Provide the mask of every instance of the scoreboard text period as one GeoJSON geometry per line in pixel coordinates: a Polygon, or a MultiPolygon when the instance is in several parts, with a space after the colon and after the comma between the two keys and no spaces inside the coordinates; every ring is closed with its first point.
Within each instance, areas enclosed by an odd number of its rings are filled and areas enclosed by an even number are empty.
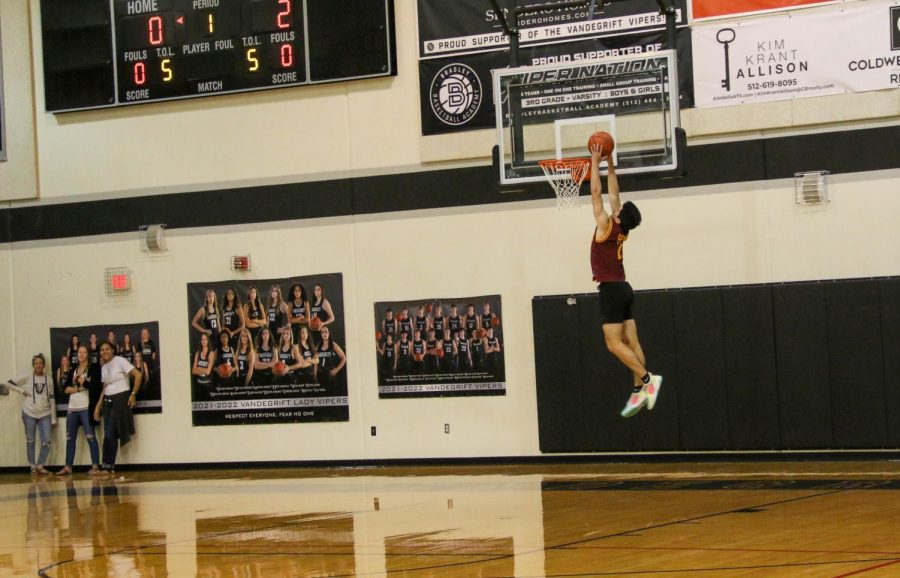
{"type": "Polygon", "coordinates": [[[393,0],[79,0],[41,0],[46,106],[49,112],[125,105],[253,90],[396,75],[396,65],[393,0]]]}
{"type": "Polygon", "coordinates": [[[222,0],[123,0],[115,3],[118,99],[125,103],[145,100],[234,91],[288,84],[302,84],[307,82],[305,47],[301,0],[263,0],[239,4],[222,0]]]}

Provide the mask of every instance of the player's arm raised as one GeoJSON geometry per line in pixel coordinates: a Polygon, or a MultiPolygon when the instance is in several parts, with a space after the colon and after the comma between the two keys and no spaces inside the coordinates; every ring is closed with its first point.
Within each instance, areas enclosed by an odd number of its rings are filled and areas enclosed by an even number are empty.
{"type": "Polygon", "coordinates": [[[612,156],[607,155],[608,172],[607,177],[607,185],[610,202],[610,208],[612,217],[618,224],[619,220],[618,216],[622,206],[619,196],[619,185],[617,177],[615,165],[612,156]]]}
{"type": "MultiPolygon", "coordinates": [[[[602,184],[599,172],[599,166],[602,156],[602,148],[598,146],[592,145],[590,150],[591,154],[591,163],[590,186],[593,212],[597,228],[597,237],[605,236],[610,226],[610,216],[605,209],[602,197],[602,184]]],[[[618,198],[618,186],[616,182],[616,198],[618,198]]]]}

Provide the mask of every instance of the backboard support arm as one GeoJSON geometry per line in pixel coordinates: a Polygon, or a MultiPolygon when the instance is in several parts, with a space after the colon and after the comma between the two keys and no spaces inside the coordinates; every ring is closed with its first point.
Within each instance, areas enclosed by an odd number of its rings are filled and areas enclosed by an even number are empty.
{"type": "Polygon", "coordinates": [[[674,4],[674,0],[656,0],[659,10],[659,14],[666,16],[666,45],[662,48],[676,50],[677,49],[676,40],[676,25],[677,13],[674,4]]]}

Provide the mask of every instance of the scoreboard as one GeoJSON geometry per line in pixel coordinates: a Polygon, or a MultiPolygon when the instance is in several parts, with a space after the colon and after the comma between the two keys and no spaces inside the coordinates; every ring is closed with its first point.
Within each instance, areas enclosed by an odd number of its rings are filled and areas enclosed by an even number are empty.
{"type": "Polygon", "coordinates": [[[41,12],[47,110],[53,112],[125,105],[236,92],[396,75],[393,0],[41,0],[41,12]]]}

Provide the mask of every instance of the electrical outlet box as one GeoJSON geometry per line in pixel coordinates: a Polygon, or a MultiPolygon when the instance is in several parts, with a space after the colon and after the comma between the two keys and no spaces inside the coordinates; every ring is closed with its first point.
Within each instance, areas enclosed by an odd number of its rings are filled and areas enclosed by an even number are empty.
{"type": "Polygon", "coordinates": [[[444,432],[445,434],[449,434],[450,432],[450,425],[449,423],[445,423],[444,426],[444,432]]]}

